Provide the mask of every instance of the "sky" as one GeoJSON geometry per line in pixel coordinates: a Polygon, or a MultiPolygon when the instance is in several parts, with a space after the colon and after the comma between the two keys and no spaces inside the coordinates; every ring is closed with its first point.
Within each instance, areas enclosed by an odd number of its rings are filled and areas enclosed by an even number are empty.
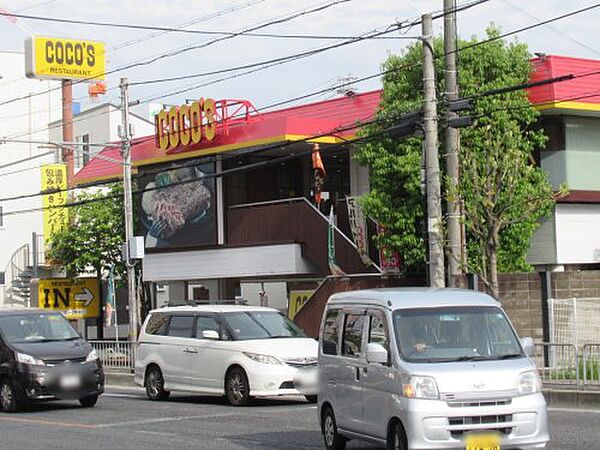
{"type": "MultiPolygon", "coordinates": [[[[384,39],[359,42],[293,62],[202,87],[197,86],[223,76],[217,76],[131,87],[130,100],[153,101],[165,104],[182,104],[187,98],[248,99],[259,109],[274,103],[334,86],[340,78],[349,76],[360,77],[376,74],[387,55],[400,53],[412,39],[384,39]],[[174,95],[172,93],[183,88],[193,88],[186,93],[174,95]]],[[[144,0],[0,0],[0,11],[50,17],[205,30],[236,32],[327,3],[332,0],[172,0],[168,1],[144,0]]],[[[111,70],[175,50],[197,45],[215,38],[209,36],[60,24],[20,18],[15,21],[0,16],[0,51],[23,51],[25,39],[32,34],[104,41],[108,50],[106,67],[111,70]]],[[[238,36],[201,49],[186,51],[177,56],[161,59],[155,63],[114,73],[107,77],[108,92],[102,100],[117,102],[119,78],[124,75],[132,82],[218,70],[285,56],[330,44],[330,40],[294,40],[238,36]]],[[[259,30],[268,33],[354,36],[375,30],[383,30],[395,23],[414,20],[424,13],[438,11],[443,7],[443,0],[348,0],[324,10],[259,30]]],[[[492,0],[458,14],[458,30],[460,37],[483,36],[487,26],[492,22],[506,32],[594,4],[591,0],[536,0],[492,0]]],[[[600,26],[600,8],[517,35],[519,40],[528,44],[531,52],[600,59],[600,26]]],[[[362,92],[380,88],[380,79],[354,85],[357,91],[362,92]]],[[[91,105],[84,86],[76,86],[75,97],[85,107],[91,105]]],[[[334,90],[303,102],[323,100],[336,95],[334,90]]],[[[420,25],[404,32],[406,37],[420,35],[420,25]]],[[[442,33],[442,19],[434,22],[435,33],[442,33]]],[[[7,82],[0,80],[0,89],[7,82]]],[[[398,37],[400,32],[387,35],[398,37]]]]}

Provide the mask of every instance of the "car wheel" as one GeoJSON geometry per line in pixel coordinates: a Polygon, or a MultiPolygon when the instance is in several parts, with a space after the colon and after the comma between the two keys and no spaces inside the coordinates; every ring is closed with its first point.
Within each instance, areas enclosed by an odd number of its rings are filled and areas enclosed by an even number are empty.
{"type": "Polygon", "coordinates": [[[145,386],[147,397],[151,400],[155,401],[166,400],[169,396],[171,392],[164,390],[164,381],[163,376],[161,370],[157,367],[151,367],[146,375],[145,386]]]}
{"type": "Polygon", "coordinates": [[[95,394],[96,395],[92,395],[84,397],[79,399],[79,402],[82,406],[87,408],[95,406],[97,402],[99,395],[95,394]]]}
{"type": "Polygon", "coordinates": [[[16,391],[11,381],[5,378],[0,383],[0,407],[3,411],[7,413],[11,413],[18,412],[21,408],[22,404],[17,397],[16,391]]]}
{"type": "Polygon", "coordinates": [[[225,389],[228,402],[233,406],[243,406],[248,404],[250,398],[249,393],[249,384],[247,376],[244,370],[238,367],[235,367],[228,372],[225,383],[225,389]]]}
{"type": "Polygon", "coordinates": [[[329,450],[344,450],[346,447],[347,439],[338,433],[334,414],[331,407],[327,407],[324,411],[322,417],[322,431],[326,448],[329,450]]]}
{"type": "Polygon", "coordinates": [[[408,448],[404,431],[401,424],[399,422],[395,422],[392,426],[389,433],[387,445],[387,450],[407,450],[408,448]]]}
{"type": "Polygon", "coordinates": [[[305,395],[306,400],[310,403],[317,403],[318,399],[317,395],[305,395]]]}

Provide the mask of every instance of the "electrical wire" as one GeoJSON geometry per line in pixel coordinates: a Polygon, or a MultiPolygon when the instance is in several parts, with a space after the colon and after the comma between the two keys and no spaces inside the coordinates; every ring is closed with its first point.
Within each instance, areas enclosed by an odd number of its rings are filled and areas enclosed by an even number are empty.
{"type": "MultiPolygon", "coordinates": [[[[135,67],[139,67],[151,64],[161,59],[175,56],[188,51],[204,48],[219,42],[235,37],[242,36],[248,33],[277,24],[287,22],[303,16],[327,9],[340,3],[344,3],[351,0],[336,0],[314,8],[294,13],[288,16],[247,28],[232,35],[224,36],[201,44],[189,46],[171,52],[163,53],[149,60],[136,62],[113,69],[104,74],[107,75],[135,67]]],[[[476,0],[457,7],[451,11],[444,11],[433,16],[434,20],[440,18],[447,14],[452,13],[460,12],[481,4],[489,2],[491,0],[476,0]]],[[[0,102],[0,106],[29,98],[29,95],[14,98],[0,102]]],[[[31,94],[34,95],[40,95],[60,89],[59,87],[31,94]]],[[[74,85],[83,83],[94,79],[94,76],[88,78],[75,81],[74,85]]],[[[410,25],[411,27],[420,23],[420,19],[413,21],[410,25]]]]}
{"type": "MultiPolygon", "coordinates": [[[[325,10],[341,3],[345,3],[352,0],[335,0],[307,10],[303,10],[281,18],[272,20],[243,30],[232,34],[224,36],[196,45],[189,46],[178,50],[163,53],[157,56],[144,61],[134,62],[108,71],[104,73],[105,76],[114,73],[137,67],[141,67],[149,65],[163,59],[179,55],[189,51],[204,48],[226,40],[245,35],[247,33],[279,24],[291,21],[298,18],[325,10]]],[[[40,95],[61,89],[61,86],[44,91],[37,92],[30,95],[17,97],[0,102],[0,106],[22,100],[27,99],[32,96],[40,95]]],[[[79,84],[95,79],[97,73],[92,76],[72,82],[74,85],[79,84]]]]}
{"type": "MultiPolygon", "coordinates": [[[[284,161],[297,158],[311,153],[312,149],[288,155],[278,157],[246,166],[223,170],[217,173],[209,174],[191,179],[171,183],[169,186],[181,185],[199,181],[203,179],[215,178],[235,173],[254,170],[258,168],[278,164],[284,161]]],[[[121,194],[114,194],[96,198],[72,202],[63,205],[34,208],[23,210],[7,211],[3,213],[5,216],[21,214],[52,209],[72,207],[121,197],[121,194]]],[[[10,198],[0,199],[0,202],[4,202],[58,193],[71,191],[84,188],[73,187],[73,188],[49,190],[33,194],[28,194],[10,198]]],[[[345,127],[338,127],[327,134],[320,135],[316,135],[306,138],[305,141],[316,139],[319,137],[350,130],[362,126],[369,125],[376,122],[381,122],[383,119],[375,119],[361,124],[355,124],[345,127]]],[[[383,130],[374,135],[356,139],[353,144],[364,141],[373,139],[388,133],[393,127],[383,130]]],[[[161,189],[161,185],[150,188],[140,189],[132,191],[132,194],[137,195],[142,193],[161,189]]],[[[109,182],[103,182],[84,187],[85,188],[115,184],[114,180],[109,182]]],[[[297,143],[297,141],[284,144],[271,146],[273,148],[280,148],[297,143]]],[[[346,142],[341,144],[331,144],[328,148],[342,147],[347,146],[346,142]]],[[[204,163],[196,160],[193,164],[179,166],[179,168],[191,166],[195,166],[204,163]]],[[[148,172],[134,175],[143,176],[154,173],[153,171],[146,171],[148,172]]],[[[156,169],[156,173],[160,173],[166,169],[156,169]]],[[[265,148],[256,150],[254,152],[265,151],[265,148]]],[[[385,122],[391,119],[386,117],[385,122]]]]}

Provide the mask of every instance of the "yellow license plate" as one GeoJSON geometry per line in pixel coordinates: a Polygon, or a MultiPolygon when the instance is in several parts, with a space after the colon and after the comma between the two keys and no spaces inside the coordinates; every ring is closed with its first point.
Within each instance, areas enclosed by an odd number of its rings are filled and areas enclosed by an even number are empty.
{"type": "Polygon", "coordinates": [[[474,434],[466,436],[465,450],[500,450],[500,437],[496,434],[474,434]]]}

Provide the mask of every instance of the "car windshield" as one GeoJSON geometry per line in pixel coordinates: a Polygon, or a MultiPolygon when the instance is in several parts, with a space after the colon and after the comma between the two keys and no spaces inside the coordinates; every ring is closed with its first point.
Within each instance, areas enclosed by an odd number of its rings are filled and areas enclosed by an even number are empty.
{"type": "Polygon", "coordinates": [[[450,307],[398,310],[394,312],[394,327],[399,349],[404,359],[411,362],[429,363],[480,360],[494,360],[523,357],[523,353],[519,342],[503,311],[499,308],[493,307],[450,307]]]}
{"type": "Polygon", "coordinates": [[[224,319],[231,331],[234,340],[266,339],[275,338],[288,338],[305,337],[304,332],[292,322],[280,313],[272,312],[249,311],[243,312],[228,313],[223,315],[224,319]]]}
{"type": "Polygon", "coordinates": [[[68,321],[61,314],[49,314],[41,313],[39,314],[23,314],[4,316],[0,316],[0,330],[5,340],[10,343],[27,343],[57,341],[80,339],[80,337],[68,321]]]}

